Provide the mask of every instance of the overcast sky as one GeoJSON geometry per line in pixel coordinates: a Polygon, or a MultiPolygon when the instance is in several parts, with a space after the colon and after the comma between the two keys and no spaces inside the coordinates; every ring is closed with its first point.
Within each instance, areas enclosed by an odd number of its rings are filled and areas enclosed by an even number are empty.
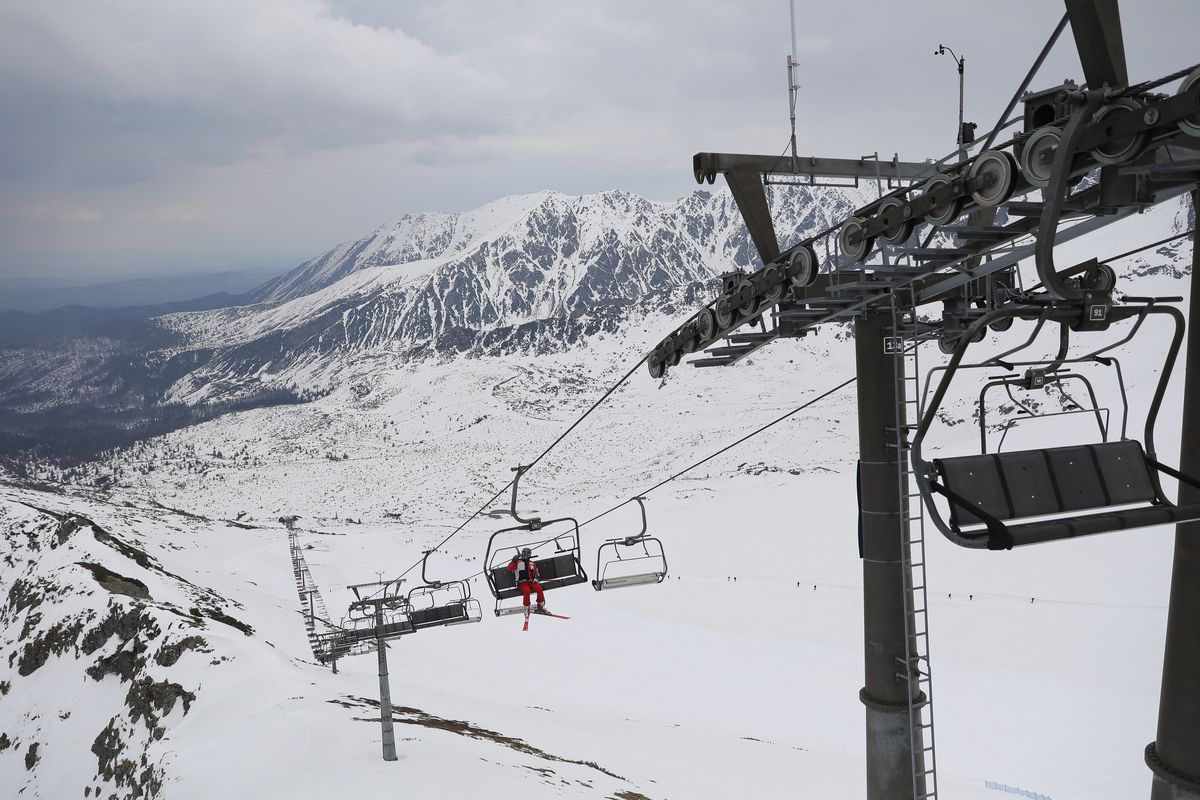
{"type": "MultiPolygon", "coordinates": [[[[287,267],[407,212],[467,210],[503,195],[549,189],[576,194],[619,188],[667,201],[693,190],[689,159],[696,150],[779,153],[788,139],[785,57],[790,48],[787,0],[252,0],[4,0],[0,13],[0,275],[84,280],[249,266],[287,267]]],[[[1064,8],[1057,0],[964,3],[960,0],[796,0],[801,81],[799,139],[804,154],[851,157],[878,151],[916,160],[952,149],[957,110],[957,77],[951,57],[933,55],[940,42],[967,57],[967,119],[992,125],[1064,8]]],[[[1200,4],[1192,0],[1125,0],[1124,23],[1131,79],[1148,79],[1199,61],[1200,4]]],[[[1036,83],[1045,86],[1081,74],[1068,32],[1036,83]]]]}

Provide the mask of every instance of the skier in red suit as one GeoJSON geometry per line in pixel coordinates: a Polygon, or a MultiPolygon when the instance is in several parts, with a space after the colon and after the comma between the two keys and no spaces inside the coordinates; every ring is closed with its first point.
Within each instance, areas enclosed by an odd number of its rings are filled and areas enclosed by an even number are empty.
{"type": "Polygon", "coordinates": [[[528,613],[530,604],[530,595],[531,589],[536,592],[537,598],[536,611],[544,611],[544,595],[542,586],[538,581],[538,569],[533,560],[530,548],[524,548],[519,555],[515,556],[508,566],[508,571],[514,574],[518,588],[522,591],[523,603],[528,613]]]}

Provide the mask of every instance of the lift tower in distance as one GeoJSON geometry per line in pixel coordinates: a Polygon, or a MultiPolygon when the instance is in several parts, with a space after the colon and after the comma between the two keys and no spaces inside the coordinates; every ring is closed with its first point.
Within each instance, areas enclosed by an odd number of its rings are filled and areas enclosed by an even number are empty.
{"type": "MultiPolygon", "coordinates": [[[[1184,336],[1179,298],[1115,297],[1116,272],[1095,258],[1073,266],[1055,264],[1055,245],[1082,238],[1122,218],[1190,193],[1195,204],[1200,183],[1200,64],[1138,85],[1129,83],[1117,0],[1065,0],[1065,14],[990,134],[936,162],[697,153],[692,162],[696,180],[711,183],[723,174],[763,264],[757,271],[726,273],[720,295],[675,328],[646,356],[648,371],[658,379],[692,353],[695,368],[728,367],[778,338],[803,337],[825,322],[853,324],[858,375],[860,531],[863,566],[866,778],[868,800],[936,800],[938,790],[924,556],[926,520],[956,545],[988,552],[1152,525],[1178,524],[1157,734],[1143,755],[1152,773],[1151,800],[1200,800],[1200,550],[1200,332],[1187,332],[1182,463],[1177,470],[1158,461],[1154,446],[1155,421],[1184,336]],[[1085,445],[925,460],[921,448],[951,379],[972,367],[1028,371],[1003,377],[1007,386],[1067,380],[1069,364],[1104,363],[1109,345],[1072,357],[1069,345],[1118,323],[1131,325],[1129,340],[1151,316],[1175,323],[1141,441],[1126,436],[1085,445]],[[819,185],[821,179],[877,180],[881,195],[842,223],[780,250],[764,189],[767,182],[819,185]],[[1028,92],[1037,70],[1069,23],[1084,79],[1028,92]],[[1030,340],[979,365],[963,362],[972,341],[1008,330],[1018,318],[1036,324],[1030,340]],[[928,404],[919,393],[918,345],[934,341],[950,359],[928,404]],[[1003,361],[1029,345],[1045,325],[1060,332],[1058,356],[1041,362],[1003,361]],[[1179,482],[1178,501],[1172,502],[1159,484],[1161,476],[1179,482]],[[1037,285],[1024,287],[1021,264],[1035,268],[1037,285]],[[1182,79],[1173,93],[1159,89],[1182,79]]],[[[1191,320],[1200,322],[1200,288],[1192,272],[1191,320]]]]}

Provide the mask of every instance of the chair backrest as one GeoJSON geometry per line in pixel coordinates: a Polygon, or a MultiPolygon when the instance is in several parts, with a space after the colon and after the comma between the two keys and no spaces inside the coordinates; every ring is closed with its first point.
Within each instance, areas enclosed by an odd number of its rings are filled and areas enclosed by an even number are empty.
{"type": "Polygon", "coordinates": [[[544,559],[540,559],[536,561],[540,581],[550,581],[571,578],[578,574],[576,562],[574,555],[567,553],[544,559]]]}
{"type": "Polygon", "coordinates": [[[465,619],[468,617],[465,604],[461,602],[424,609],[414,610],[411,614],[412,623],[415,628],[419,628],[443,624],[465,619]]]}
{"type": "MultiPolygon", "coordinates": [[[[1129,504],[1161,502],[1141,444],[1132,440],[1098,444],[937,459],[933,462],[947,489],[971,502],[985,513],[1002,520],[1070,512],[1129,504]]],[[[954,526],[983,524],[983,520],[970,509],[951,501],[950,523],[954,526]]]]}
{"type": "MultiPolygon", "coordinates": [[[[579,567],[574,555],[570,552],[545,558],[534,560],[539,575],[538,580],[546,591],[553,589],[576,584],[586,580],[579,567]]],[[[498,598],[505,599],[520,595],[514,573],[507,571],[507,564],[490,569],[492,579],[498,598]]]]}
{"type": "MultiPolygon", "coordinates": [[[[567,553],[545,558],[532,560],[538,569],[539,582],[543,583],[573,577],[578,574],[574,554],[567,553]]],[[[507,564],[492,568],[491,572],[495,587],[499,590],[515,588],[516,584],[515,574],[508,571],[507,564]]]]}

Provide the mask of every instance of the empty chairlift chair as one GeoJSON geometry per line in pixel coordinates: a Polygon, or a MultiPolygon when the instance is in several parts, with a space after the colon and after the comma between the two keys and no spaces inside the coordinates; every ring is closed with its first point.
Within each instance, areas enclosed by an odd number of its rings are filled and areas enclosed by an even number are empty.
{"type": "Polygon", "coordinates": [[[513,574],[508,569],[509,563],[527,546],[534,554],[533,562],[537,567],[540,583],[545,592],[585,582],[589,579],[581,564],[580,534],[577,520],[570,517],[545,520],[535,517],[526,519],[519,516],[516,505],[519,480],[528,467],[514,467],[515,476],[512,485],[510,514],[520,524],[496,531],[489,539],[485,559],[485,577],[496,602],[494,612],[496,616],[523,612],[523,604],[506,605],[506,601],[523,597],[513,574]],[[543,533],[539,536],[532,536],[547,528],[559,528],[559,534],[543,533]],[[543,552],[549,547],[554,547],[551,555],[543,552]]]}
{"type": "Polygon", "coordinates": [[[410,620],[415,631],[427,628],[477,622],[481,621],[482,615],[479,600],[472,598],[469,581],[461,580],[443,582],[427,578],[427,561],[431,551],[425,551],[422,563],[422,585],[411,589],[407,598],[410,620]]]}
{"type": "Polygon", "coordinates": [[[667,563],[661,540],[646,535],[647,525],[644,497],[635,497],[641,512],[642,525],[640,534],[633,536],[610,539],[601,544],[597,552],[597,566],[592,585],[596,591],[661,583],[667,576],[667,563]]]}
{"type": "MultiPolygon", "coordinates": [[[[962,337],[922,417],[912,444],[912,459],[923,500],[934,524],[951,541],[963,547],[999,550],[1081,536],[1200,519],[1200,505],[1177,506],[1166,497],[1160,485],[1161,474],[1200,488],[1199,481],[1159,462],[1154,453],[1154,426],[1183,337],[1184,323],[1181,312],[1152,299],[1139,299],[1137,304],[1111,308],[1108,321],[1136,318],[1132,332],[1119,342],[1079,358],[1065,358],[1065,344],[1057,358],[1047,362],[1051,376],[1065,363],[1110,361],[1104,353],[1132,339],[1147,317],[1162,315],[1174,322],[1174,332],[1146,418],[1143,443],[1132,439],[1092,442],[1041,449],[923,459],[922,446],[974,334],[988,324],[1007,317],[1055,321],[1062,326],[1066,343],[1066,326],[1080,325],[1081,307],[1015,307],[990,312],[976,321],[962,337]],[[948,513],[943,515],[936,498],[947,504],[948,513]]],[[[976,366],[1012,366],[995,358],[976,366]]]]}
{"type": "Polygon", "coordinates": [[[383,583],[372,583],[347,586],[355,594],[355,601],[350,604],[347,617],[339,624],[344,632],[340,640],[341,644],[349,646],[355,644],[373,642],[379,636],[388,639],[410,634],[416,631],[411,616],[411,610],[405,597],[399,593],[400,580],[383,583]],[[364,592],[369,589],[377,590],[364,598],[364,592]]]}
{"type": "Polygon", "coordinates": [[[386,639],[409,634],[415,631],[408,609],[404,606],[387,610],[383,614],[383,624],[381,630],[374,613],[354,610],[341,624],[345,632],[339,643],[348,647],[357,643],[374,642],[379,634],[386,639]]]}

